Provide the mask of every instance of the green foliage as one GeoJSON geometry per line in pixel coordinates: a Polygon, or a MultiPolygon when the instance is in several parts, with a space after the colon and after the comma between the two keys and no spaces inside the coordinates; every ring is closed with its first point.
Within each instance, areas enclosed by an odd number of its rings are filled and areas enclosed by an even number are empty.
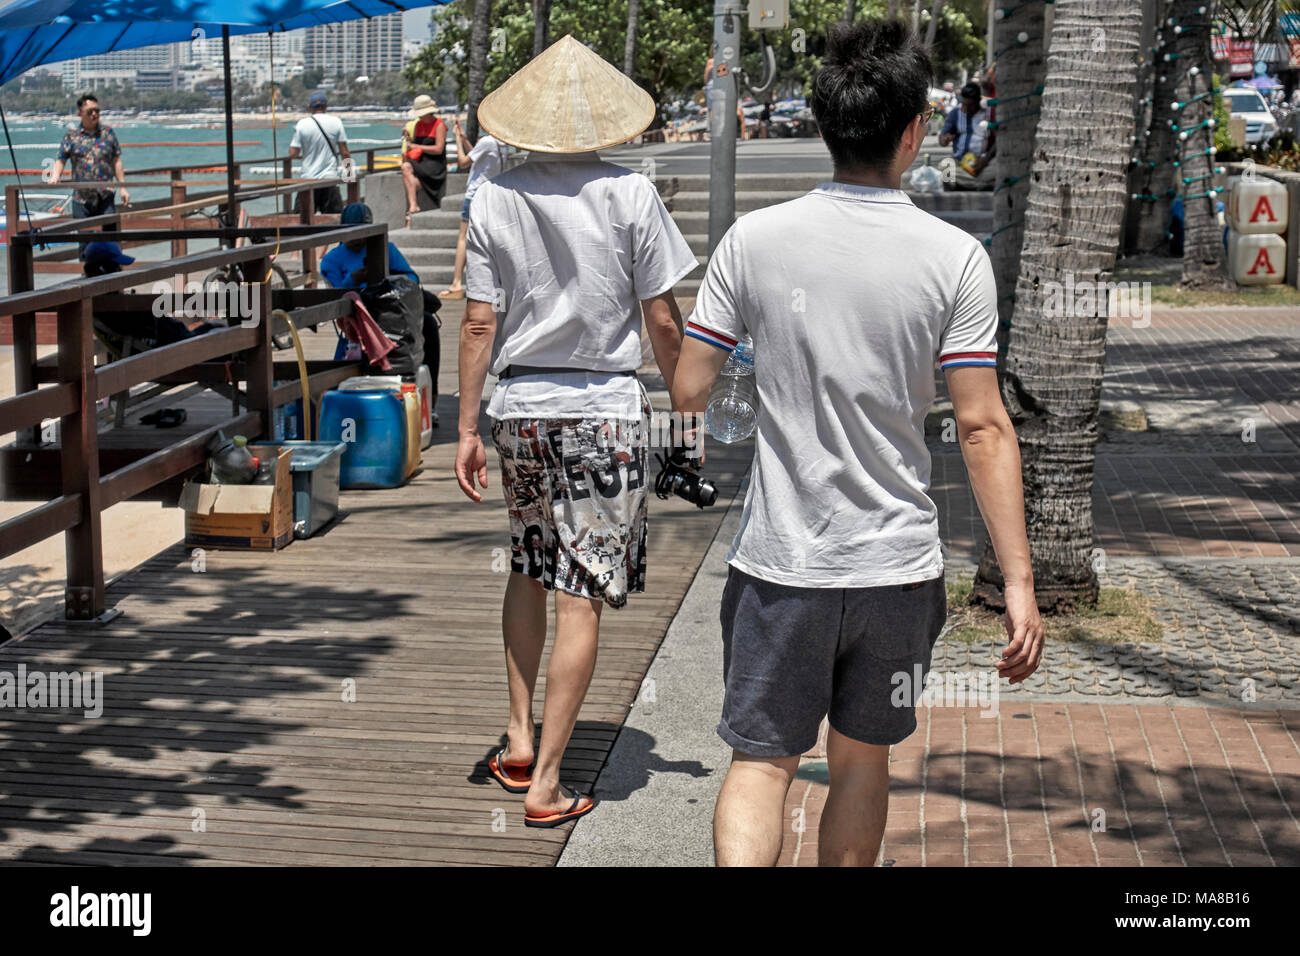
{"type": "MultiPolygon", "coordinates": [[[[634,79],[661,104],[679,96],[702,102],[703,71],[712,41],[712,0],[641,0],[634,79]]],[[[812,76],[819,69],[825,49],[826,27],[844,17],[844,0],[791,0],[791,27],[782,31],[761,31],[776,55],[775,97],[803,95],[812,76]]],[[[458,102],[466,101],[473,0],[456,0],[434,10],[435,36],[406,67],[405,74],[414,89],[453,85],[458,102]]],[[[571,32],[615,66],[622,65],[626,30],[627,0],[576,0],[552,7],[551,36],[556,39],[571,32]]],[[[492,7],[492,41],[489,48],[486,90],[491,91],[531,59],[533,22],[529,0],[494,0],[492,7]]],[[[958,78],[962,69],[978,67],[985,53],[985,43],[971,11],[982,9],[982,0],[961,0],[945,6],[936,34],[933,55],[937,81],[958,78]]],[[[763,67],[757,32],[744,29],[741,66],[753,83],[760,82],[763,67]]],[[[887,0],[859,0],[857,19],[884,16],[887,0]]],[[[928,15],[928,3],[922,17],[922,35],[928,15]]]]}
{"type": "Polygon", "coordinates": [[[1236,151],[1231,137],[1230,124],[1230,113],[1222,95],[1222,83],[1220,77],[1215,75],[1212,79],[1214,91],[1214,110],[1213,117],[1215,121],[1214,144],[1219,158],[1224,159],[1226,154],[1230,154],[1236,151]]]}
{"type": "MultiPolygon", "coordinates": [[[[660,104],[672,93],[699,88],[708,51],[712,4],[707,0],[642,0],[640,12],[634,79],[660,104]]],[[[453,78],[457,101],[465,102],[468,88],[468,60],[473,0],[456,0],[434,10],[435,36],[406,66],[405,75],[413,87],[428,88],[442,86],[448,77],[453,78]]],[[[598,0],[576,0],[551,7],[551,35],[554,40],[571,33],[617,67],[623,63],[627,12],[627,0],[617,0],[612,6],[598,0]]],[[[529,0],[494,0],[492,10],[486,91],[492,91],[532,58],[533,20],[529,0]]]]}

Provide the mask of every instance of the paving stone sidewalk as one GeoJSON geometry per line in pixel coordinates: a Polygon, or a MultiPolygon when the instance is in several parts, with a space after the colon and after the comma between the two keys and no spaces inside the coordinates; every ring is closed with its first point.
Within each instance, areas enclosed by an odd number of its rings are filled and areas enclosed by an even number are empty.
{"type": "MultiPolygon", "coordinates": [[[[1106,431],[1098,447],[1094,507],[1102,586],[1136,588],[1149,598],[1164,635],[1159,642],[1054,643],[1037,674],[1015,688],[1001,682],[993,706],[934,706],[919,711],[917,732],[891,753],[891,813],[881,856],[882,865],[1297,865],[1300,861],[1300,481],[1300,309],[1155,309],[1149,325],[1111,324],[1103,399],[1141,403],[1151,426],[1145,433],[1106,431]]],[[[933,494],[940,512],[950,580],[970,577],[985,536],[958,449],[935,434],[933,494]]],[[[818,824],[827,793],[824,741],[806,755],[786,808],[791,827],[781,854],[784,865],[816,865],[818,824]]],[[[989,671],[1006,642],[962,642],[940,638],[932,666],[944,676],[989,671]]],[[[967,703],[951,693],[943,704],[967,703]]]]}

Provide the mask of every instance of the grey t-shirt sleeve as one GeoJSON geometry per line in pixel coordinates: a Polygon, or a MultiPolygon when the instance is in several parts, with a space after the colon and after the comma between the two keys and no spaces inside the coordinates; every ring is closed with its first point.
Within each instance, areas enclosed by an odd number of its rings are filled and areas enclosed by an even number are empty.
{"type": "Polygon", "coordinates": [[[494,307],[503,310],[504,305],[498,292],[502,287],[498,270],[493,256],[487,221],[492,194],[485,188],[480,188],[475,195],[475,201],[471,203],[466,236],[465,288],[467,298],[493,303],[494,307]]]}
{"type": "Polygon", "coordinates": [[[940,335],[937,352],[943,369],[968,365],[996,366],[998,316],[996,283],[990,259],[982,244],[975,244],[962,270],[955,290],[951,312],[940,335]]]}
{"type": "Polygon", "coordinates": [[[694,310],[687,319],[685,334],[730,351],[739,340],[746,337],[747,331],[739,306],[738,292],[742,278],[738,223],[733,225],[719,243],[709,261],[705,276],[698,292],[694,310]]]}
{"type": "Polygon", "coordinates": [[[638,300],[650,299],[671,290],[675,284],[695,269],[698,264],[694,254],[669,213],[653,184],[643,178],[641,188],[637,189],[638,207],[633,218],[632,237],[632,268],[634,289],[638,300]]]}

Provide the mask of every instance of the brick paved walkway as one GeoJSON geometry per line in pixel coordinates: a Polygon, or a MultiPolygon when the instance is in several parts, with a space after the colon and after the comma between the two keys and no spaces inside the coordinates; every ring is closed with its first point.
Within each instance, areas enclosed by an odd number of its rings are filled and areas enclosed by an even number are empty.
{"type": "MultiPolygon", "coordinates": [[[[1300,865],[1300,710],[1244,711],[1205,707],[1078,702],[1000,702],[995,717],[985,718],[978,707],[935,708],[919,712],[917,733],[892,750],[890,813],[881,856],[882,865],[973,866],[1293,866],[1300,865]]],[[[786,804],[791,833],[786,834],[780,865],[816,866],[818,826],[827,791],[824,743],[806,755],[786,804]]]]}
{"type": "MultiPolygon", "coordinates": [[[[1144,406],[1151,428],[1143,433],[1105,432],[1098,450],[1094,503],[1097,545],[1106,553],[1102,586],[1135,587],[1149,597],[1164,637],[1157,643],[1049,645],[1042,668],[1020,688],[1001,684],[996,719],[982,717],[978,706],[921,709],[917,733],[892,751],[890,816],[881,858],[885,865],[1083,865],[1300,866],[1300,388],[1300,309],[1155,309],[1149,327],[1111,324],[1102,401],[1131,400],[1144,406]]],[[[969,576],[985,536],[958,449],[935,430],[930,442],[934,463],[932,488],[953,578],[969,576]]],[[[818,824],[827,793],[824,742],[806,755],[785,807],[791,825],[780,861],[785,865],[816,865],[818,824]]],[[[987,672],[1005,642],[962,643],[940,639],[933,663],[939,673],[987,672]]]]}

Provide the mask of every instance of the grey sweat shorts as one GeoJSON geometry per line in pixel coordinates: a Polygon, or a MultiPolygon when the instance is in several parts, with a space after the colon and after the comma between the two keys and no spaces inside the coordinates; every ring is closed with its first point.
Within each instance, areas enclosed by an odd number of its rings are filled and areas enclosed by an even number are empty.
{"type": "Polygon", "coordinates": [[[831,727],[848,738],[874,745],[899,744],[916,729],[915,702],[930,668],[932,648],[948,617],[943,576],[910,584],[848,589],[802,588],[766,582],[731,567],[721,604],[725,697],[718,733],[735,750],[757,757],[784,757],[802,754],[815,745],[822,718],[828,714],[831,727]]]}

